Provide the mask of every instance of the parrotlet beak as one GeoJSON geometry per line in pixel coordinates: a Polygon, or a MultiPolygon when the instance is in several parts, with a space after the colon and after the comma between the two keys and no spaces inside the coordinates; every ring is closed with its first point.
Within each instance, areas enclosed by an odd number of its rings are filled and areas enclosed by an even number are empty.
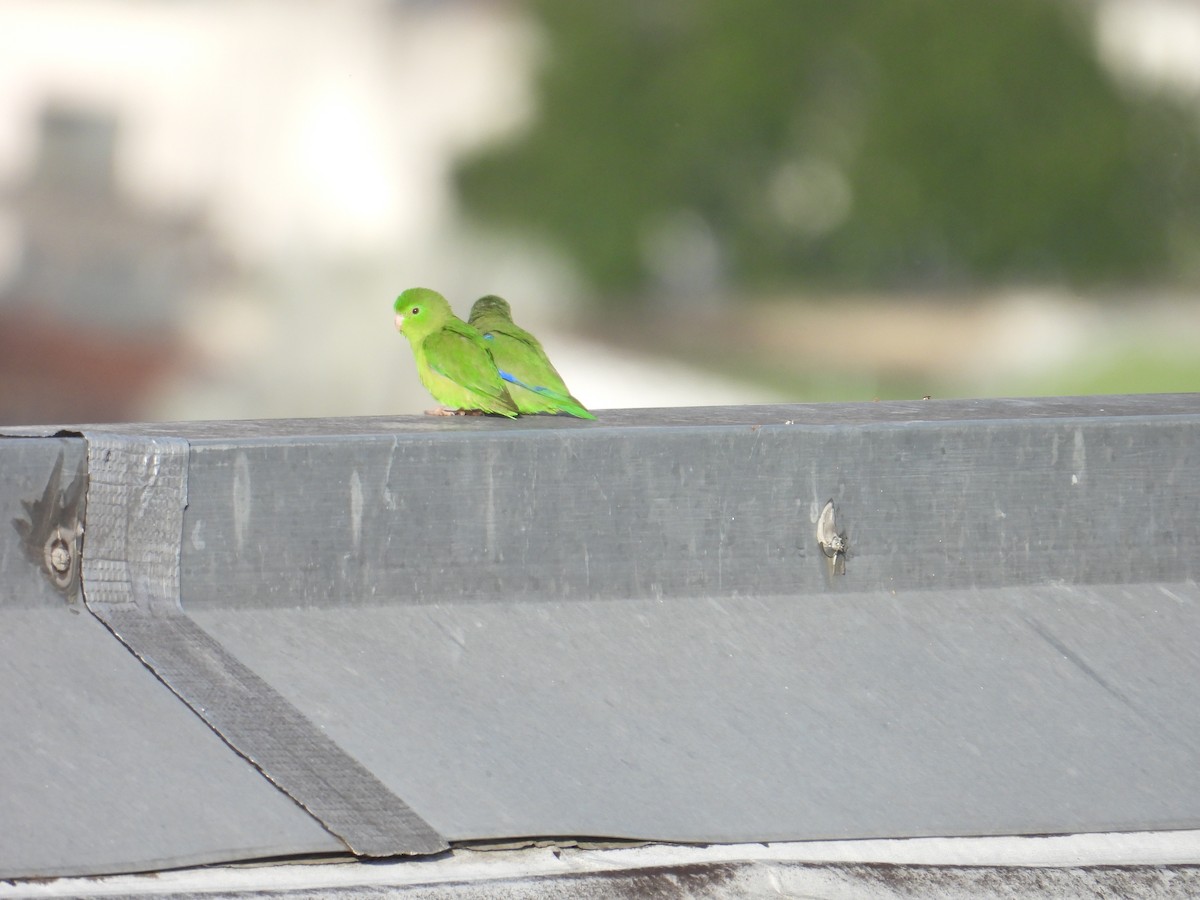
{"type": "Polygon", "coordinates": [[[401,314],[395,314],[395,326],[398,331],[402,330],[402,326],[404,321],[404,316],[401,314]]]}

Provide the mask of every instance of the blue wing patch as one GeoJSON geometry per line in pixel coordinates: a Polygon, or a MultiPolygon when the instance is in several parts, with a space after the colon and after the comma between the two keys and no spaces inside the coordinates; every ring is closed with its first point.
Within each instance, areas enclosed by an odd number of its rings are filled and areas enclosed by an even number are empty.
{"type": "Polygon", "coordinates": [[[503,380],[535,393],[557,400],[562,401],[571,399],[559,392],[544,386],[532,386],[522,381],[512,374],[501,369],[497,369],[503,380]]]}

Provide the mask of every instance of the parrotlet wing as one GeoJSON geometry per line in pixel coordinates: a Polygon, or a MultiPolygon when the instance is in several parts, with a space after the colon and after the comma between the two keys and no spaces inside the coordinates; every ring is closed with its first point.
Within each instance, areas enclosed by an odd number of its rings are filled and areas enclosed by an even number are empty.
{"type": "Polygon", "coordinates": [[[427,337],[423,343],[424,356],[431,370],[454,385],[442,385],[440,391],[434,392],[438,401],[462,408],[475,408],[511,416],[516,415],[518,411],[484,343],[477,333],[466,331],[470,327],[460,322],[451,322],[445,327],[427,337]],[[452,389],[456,386],[462,394],[452,389]]]}
{"type": "Polygon", "coordinates": [[[502,378],[514,386],[513,399],[522,413],[565,413],[588,420],[595,418],[569,391],[560,375],[549,361],[539,341],[527,332],[510,322],[488,318],[481,321],[476,325],[490,345],[492,354],[502,378]]]}

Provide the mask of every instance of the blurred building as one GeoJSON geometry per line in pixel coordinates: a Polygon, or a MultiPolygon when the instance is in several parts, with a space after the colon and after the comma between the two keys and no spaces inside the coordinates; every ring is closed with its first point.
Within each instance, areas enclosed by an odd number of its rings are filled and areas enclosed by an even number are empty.
{"type": "Polygon", "coordinates": [[[7,196],[14,241],[12,276],[0,292],[0,421],[27,423],[118,420],[136,417],[156,384],[181,364],[181,347],[177,332],[184,301],[221,269],[216,246],[200,215],[149,211],[127,197],[114,182],[114,157],[121,125],[115,112],[51,106],[41,116],[38,153],[30,175],[7,196]]]}
{"type": "Polygon", "coordinates": [[[528,118],[532,111],[531,78],[537,43],[532,28],[513,6],[477,0],[316,0],[301,7],[285,1],[149,3],[132,0],[9,0],[0,6],[0,317],[0,418],[23,420],[353,414],[416,411],[429,403],[412,370],[407,347],[391,326],[390,301],[405,286],[429,283],[462,302],[492,290],[522,291],[548,270],[492,240],[471,238],[457,214],[451,175],[455,157],[528,118]],[[28,360],[53,359],[39,334],[70,334],[92,357],[89,396],[69,406],[49,406],[63,385],[78,384],[74,369],[52,390],[45,374],[27,375],[28,360]]]}

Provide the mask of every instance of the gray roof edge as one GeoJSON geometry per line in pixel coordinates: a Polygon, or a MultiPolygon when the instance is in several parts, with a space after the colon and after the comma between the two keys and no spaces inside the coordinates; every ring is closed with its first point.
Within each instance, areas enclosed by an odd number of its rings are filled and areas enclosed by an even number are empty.
{"type": "MultiPolygon", "coordinates": [[[[960,669],[944,666],[943,694],[959,701],[960,671],[976,671],[980,663],[995,662],[981,643],[975,656],[957,654],[971,645],[970,634],[958,626],[995,626],[991,634],[1011,641],[1011,647],[1043,667],[1044,691],[1026,698],[1035,707],[1001,720],[1008,727],[1027,718],[1031,734],[1035,723],[1062,721],[1056,707],[1063,686],[1079,688],[1078,696],[1096,702],[1088,720],[1101,736],[1116,734],[1112,722],[1124,706],[1138,715],[1149,709],[1153,723],[1169,723],[1160,730],[1161,746],[1181,753],[1200,729],[1191,719],[1177,727],[1172,717],[1184,714],[1160,686],[1176,684],[1195,667],[1188,645],[1171,650],[1164,639],[1194,635],[1200,623],[1192,595],[1176,597],[1164,589],[1163,611],[1145,636],[1162,638],[1163,678],[1143,678],[1149,655],[1131,650],[1128,658],[1115,654],[1111,632],[1092,626],[1096,615],[1082,616],[1094,606],[1128,629],[1142,621],[1132,615],[1151,605],[1139,597],[1104,597],[1102,603],[1083,590],[1075,607],[1067,603],[1052,628],[1038,619],[1003,621],[938,593],[940,584],[976,592],[990,580],[1020,588],[1028,594],[1062,583],[1132,584],[1183,581],[1195,583],[1198,530],[1193,513],[1200,486],[1193,463],[1200,422],[1200,394],[1159,396],[1104,398],[1054,398],[1025,401],[918,401],[889,404],[837,404],[679,410],[634,410],[603,413],[600,424],[545,417],[524,417],[516,422],[487,419],[340,419],[250,423],[170,423],[41,430],[50,434],[86,435],[90,447],[111,449],[115,438],[137,453],[154,444],[172,449],[198,487],[186,519],[178,496],[162,556],[175,570],[154,575],[170,587],[166,595],[156,598],[139,597],[132,588],[128,605],[98,614],[145,662],[243,756],[258,765],[259,753],[202,710],[226,710],[243,717],[247,709],[259,708],[266,722],[276,722],[278,705],[253,706],[265,696],[276,698],[314,731],[324,730],[322,702],[277,673],[211,625],[214,616],[242,603],[249,614],[256,589],[264,634],[280,631],[281,623],[298,626],[292,610],[320,595],[338,599],[326,606],[345,610],[344,597],[357,596],[367,608],[377,585],[383,585],[392,606],[427,604],[427,611],[407,622],[432,637],[426,643],[445,655],[443,675],[470,643],[472,665],[478,670],[489,633],[471,631],[487,611],[467,617],[459,600],[473,600],[484,589],[497,598],[509,601],[530,575],[540,577],[555,617],[544,621],[528,603],[521,612],[527,629],[513,638],[511,660],[497,650],[495,660],[505,674],[518,669],[539,649],[538,638],[586,634],[559,624],[568,620],[595,625],[597,638],[587,648],[606,651],[592,671],[571,669],[579,655],[564,649],[556,675],[568,683],[599,674],[593,694],[600,694],[629,647],[644,656],[655,648],[621,638],[614,621],[598,603],[589,613],[588,602],[631,597],[645,602],[640,612],[651,614],[663,606],[663,585],[670,587],[666,601],[743,599],[755,590],[804,598],[781,612],[799,636],[818,634],[835,664],[843,651],[859,648],[871,625],[887,613],[898,626],[921,625],[934,637],[933,650],[914,660],[930,668],[890,673],[890,681],[934,684],[932,668],[948,659],[960,669]],[[458,522],[438,546],[449,575],[404,566],[408,559],[392,550],[391,537],[425,534],[420,518],[446,512],[456,500],[454,511],[477,530],[456,544],[452,538],[466,526],[458,522]],[[274,482],[271,465],[280,446],[340,442],[330,453],[311,453],[312,468],[333,485],[325,492],[292,491],[303,496],[296,500],[279,485],[303,483],[301,475],[285,472],[274,482]],[[815,525],[806,514],[809,502],[819,503],[836,496],[838,521],[829,531],[850,525],[850,575],[831,567],[816,545],[815,525]],[[533,453],[484,458],[484,441],[514,445],[531,435],[562,436],[562,440],[539,440],[542,483],[537,487],[487,482],[486,492],[475,478],[494,468],[504,477],[533,473],[533,453]],[[317,584],[302,566],[318,561],[315,548],[294,538],[312,536],[295,523],[304,521],[289,502],[312,514],[307,521],[339,525],[325,537],[330,560],[351,563],[340,569],[329,563],[319,569],[329,583],[317,584]],[[542,519],[534,536],[556,544],[551,558],[518,527],[529,508],[548,514],[566,498],[586,528],[570,532],[571,517],[542,519]],[[616,571],[636,553],[645,570],[605,582],[573,555],[582,532],[591,542],[593,568],[616,571]],[[959,441],[949,467],[931,452],[937,442],[927,432],[942,429],[949,432],[971,431],[971,440],[959,441]],[[1026,440],[1001,440],[984,447],[990,455],[980,457],[981,431],[1000,424],[998,431],[1024,431],[1026,440]],[[265,554],[279,569],[268,586],[263,563],[239,546],[243,539],[258,553],[278,540],[277,554],[265,554]],[[696,469],[670,478],[671,453],[682,447],[695,455],[696,469]],[[407,454],[383,453],[379,439],[402,436],[425,445],[407,454]],[[216,587],[209,598],[190,597],[180,610],[180,566],[193,586],[216,587]],[[203,667],[219,659],[228,691],[209,694],[203,667]],[[409,460],[423,477],[406,482],[391,478],[393,460],[409,460]],[[765,426],[776,434],[766,444],[771,453],[767,464],[751,433],[765,426]],[[627,433],[636,444],[623,459],[605,459],[606,452],[623,441],[627,433]],[[1010,547],[1014,563],[1002,569],[994,564],[992,547],[1010,547]],[[859,585],[892,606],[867,607],[854,592],[859,585]],[[449,462],[445,452],[449,442],[469,439],[470,446],[449,462]],[[589,440],[586,447],[569,446],[576,435],[612,438],[612,442],[589,440]],[[785,431],[793,427],[827,432],[811,440],[785,431]],[[878,590],[892,575],[908,595],[878,590]],[[936,503],[952,478],[960,481],[960,492],[936,503]],[[1071,431],[1089,432],[1087,447],[1072,444],[1071,431]],[[844,452],[810,457],[809,448],[821,446],[844,452]],[[1062,437],[1061,455],[1056,437],[1051,461],[1050,432],[1057,425],[1062,437]],[[913,475],[914,463],[898,464],[906,452],[921,466],[919,479],[913,475]],[[687,562],[687,570],[677,576],[667,564],[687,562]],[[480,547],[493,550],[494,559],[476,559],[480,547]],[[447,474],[445,485],[432,482],[429,473],[447,474]],[[883,503],[877,488],[885,482],[891,492],[883,503]],[[671,487],[659,495],[645,490],[646,485],[671,487]],[[1144,704],[1126,701],[1140,691],[1147,696],[1144,704]],[[919,426],[906,436],[895,433],[901,426],[919,426]],[[157,643],[151,647],[138,644],[147,634],[157,643]],[[798,411],[811,413],[812,421],[798,421],[798,411]],[[1085,653],[1074,644],[1077,638],[1089,642],[1085,653]],[[1010,449],[1029,454],[1024,464],[1010,449]],[[379,562],[375,573],[362,560],[379,562]],[[701,432],[714,436],[712,440],[694,439],[701,432]],[[1036,465],[1028,464],[1035,451],[1041,455],[1036,465]],[[1092,432],[1106,439],[1093,446],[1092,432]],[[254,456],[266,444],[271,452],[254,456]],[[580,459],[568,451],[585,450],[580,459]],[[645,450],[660,449],[657,459],[645,450]],[[397,498],[410,506],[397,509],[397,498]],[[782,477],[788,490],[777,489],[782,477]]],[[[701,623],[696,638],[729,641],[738,650],[736,676],[747,679],[743,691],[697,699],[684,691],[677,700],[703,699],[718,721],[746,697],[759,697],[774,675],[753,665],[764,643],[749,640],[744,654],[729,626],[740,623],[717,605],[697,603],[687,619],[658,618],[660,638],[675,634],[664,627],[701,623]]],[[[882,719],[872,693],[853,695],[841,685],[829,688],[827,704],[813,713],[823,725],[844,718],[875,725],[882,719]]],[[[344,737],[330,730],[329,743],[361,758],[367,779],[357,781],[355,791],[374,779],[389,784],[385,791],[419,806],[401,785],[402,766],[394,766],[390,780],[344,737]]],[[[681,862],[678,866],[744,867],[781,877],[805,860],[725,857],[681,862]]],[[[131,471],[113,473],[123,492],[115,501],[118,522],[130,522],[145,487],[131,471]]],[[[949,707],[951,724],[973,713],[989,726],[1003,697],[998,693],[982,706],[949,707]]],[[[391,697],[385,721],[395,723],[395,734],[383,734],[377,739],[411,736],[414,727],[391,697]]],[[[1069,827],[1138,827],[1136,817],[1069,821],[1069,827]]],[[[1182,816],[1144,820],[1149,828],[1197,822],[1194,805],[1182,816]]],[[[786,657],[793,676],[810,676],[809,688],[825,686],[795,655],[786,657]]],[[[459,878],[453,865],[430,870],[430,884],[459,878]]],[[[585,877],[580,871],[520,874],[516,878],[585,877]]],[[[384,809],[384,826],[404,821],[397,806],[384,809]]],[[[687,655],[682,645],[675,656],[663,656],[667,673],[687,655]]],[[[435,839],[424,852],[436,852],[444,843],[431,826],[428,831],[435,839]]],[[[315,775],[338,766],[327,757],[317,762],[315,775]]],[[[483,696],[469,680],[463,682],[463,697],[483,696]]],[[[89,525],[89,539],[98,536],[103,517],[96,516],[89,525]]],[[[548,718],[532,719],[531,734],[542,734],[548,718]]],[[[695,715],[681,724],[703,731],[704,720],[695,715]]],[[[760,698],[743,706],[752,713],[768,708],[760,698]]],[[[375,845],[365,855],[390,855],[385,845],[375,845]]],[[[1200,862],[1193,848],[1179,866],[1200,862]]],[[[1172,780],[1155,776],[1153,788],[1169,786],[1172,780]]],[[[435,739],[423,736],[413,743],[432,748],[435,739]]],[[[242,621],[225,626],[232,632],[249,627],[242,621]]],[[[895,657],[894,646],[871,662],[895,657]]],[[[393,870],[413,873],[421,861],[393,870]]],[[[551,710],[553,697],[533,696],[551,710]]],[[[622,869],[613,856],[579,858],[613,860],[614,871],[622,869]]],[[[504,622],[496,619],[489,634],[499,634],[504,622]]],[[[777,752],[784,742],[774,741],[763,752],[777,752]]],[[[419,712],[425,699],[415,696],[409,700],[419,712]]],[[[261,649],[268,664],[272,651],[263,640],[261,649]]],[[[281,673],[287,655],[275,650],[281,673]]],[[[905,634],[910,649],[919,645],[912,634],[905,634]]],[[[452,859],[466,860],[468,851],[459,850],[452,859]]],[[[534,834],[589,833],[542,830],[534,834]]],[[[885,758],[882,749],[866,762],[885,758]]],[[[467,802],[480,806],[477,792],[467,802]]],[[[910,862],[887,865],[936,865],[910,862]]]]}
{"type": "Polygon", "coordinates": [[[187,511],[182,566],[184,608],[238,594],[242,603],[370,603],[380,586],[416,599],[501,596],[635,596],[648,592],[766,592],[997,586],[1044,583],[1125,583],[1191,580],[1200,570],[1180,545],[1196,534],[1189,501],[1200,488],[1187,470],[1200,421],[1200,395],[910,403],[619,411],[595,423],[536,416],[529,426],[474,417],[458,419],[321,420],[256,424],[252,431],[203,429],[189,434],[194,500],[187,511]],[[819,511],[832,498],[834,544],[817,545],[819,511]],[[1152,531],[1112,501],[1123,492],[1127,508],[1144,503],[1152,531]],[[403,542],[424,547],[418,566],[398,550],[403,542]],[[1129,559],[1108,552],[1116,532],[1122,532],[1129,559]],[[260,548],[251,567],[243,550],[251,534],[260,548]],[[313,522],[332,522],[315,546],[313,522]],[[831,571],[812,564],[833,553],[831,571]],[[797,408],[815,412],[808,421],[795,416],[797,408]]]}
{"type": "Polygon", "coordinates": [[[178,437],[193,442],[335,436],[347,437],[407,433],[446,435],[556,431],[577,432],[602,431],[617,427],[719,427],[781,425],[804,427],[1004,421],[1035,419],[1073,420],[1079,418],[1200,417],[1200,393],[1174,393],[1048,397],[863,401],[729,406],[613,409],[597,411],[597,421],[584,421],[565,416],[522,416],[512,420],[492,416],[436,417],[418,415],[108,423],[0,427],[0,436],[17,437],[114,433],[129,435],[178,437]]]}
{"type": "Polygon", "coordinates": [[[434,860],[407,859],[365,863],[333,859],[209,867],[127,875],[0,883],[0,900],[53,897],[107,897],[126,895],[160,898],[293,896],[300,893],[342,898],[389,896],[524,897],[551,894],[556,897],[644,896],[658,888],[677,892],[681,886],[733,896],[785,895],[804,896],[908,897],[930,891],[941,897],[974,897],[984,888],[1005,890],[1005,895],[1054,898],[1092,897],[1098,894],[1145,898],[1194,896],[1200,889],[1200,831],[1085,834],[1037,837],[949,838],[691,846],[662,844],[592,848],[558,844],[495,850],[458,848],[434,860]]]}

